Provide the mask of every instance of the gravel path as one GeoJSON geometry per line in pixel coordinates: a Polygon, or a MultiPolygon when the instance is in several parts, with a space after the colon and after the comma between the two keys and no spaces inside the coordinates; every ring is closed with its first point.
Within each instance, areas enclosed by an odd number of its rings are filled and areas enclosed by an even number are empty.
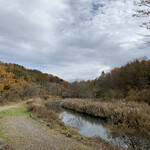
{"type": "Polygon", "coordinates": [[[5,119],[2,119],[0,122],[5,127],[3,130],[5,136],[6,134],[6,142],[15,150],[82,150],[87,149],[89,150],[89,146],[88,148],[84,145],[70,138],[68,138],[64,135],[63,135],[58,132],[48,128],[47,126],[41,124],[41,123],[34,120],[30,118],[25,116],[20,116],[22,117],[17,117],[5,119]]]}

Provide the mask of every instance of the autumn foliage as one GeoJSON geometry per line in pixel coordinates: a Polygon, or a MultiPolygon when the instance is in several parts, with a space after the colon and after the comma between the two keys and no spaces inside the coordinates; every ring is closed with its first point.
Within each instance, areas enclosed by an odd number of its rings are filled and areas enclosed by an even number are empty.
{"type": "Polygon", "coordinates": [[[45,98],[48,97],[45,95],[53,94],[51,89],[52,85],[56,84],[60,92],[60,88],[66,87],[68,84],[69,83],[56,76],[54,76],[50,74],[45,74],[37,70],[35,70],[27,69],[22,66],[15,64],[9,64],[1,62],[0,63],[0,103],[8,101],[13,101],[35,97],[39,97],[41,96],[45,98]]]}
{"type": "Polygon", "coordinates": [[[141,102],[142,101],[146,102],[150,104],[150,100],[149,96],[150,90],[150,60],[147,60],[143,58],[141,59],[137,59],[131,62],[129,62],[125,65],[119,68],[115,68],[113,69],[109,72],[105,74],[104,72],[97,78],[95,80],[81,81],[76,81],[70,84],[68,90],[68,97],[77,98],[83,98],[98,99],[108,101],[115,99],[122,99],[126,98],[134,100],[141,102]]]}
{"type": "Polygon", "coordinates": [[[2,65],[0,65],[0,92],[2,92],[10,89],[17,84],[22,85],[20,84],[25,84],[25,80],[21,79],[23,78],[15,79],[15,75],[11,72],[6,72],[6,67],[2,65]]]}

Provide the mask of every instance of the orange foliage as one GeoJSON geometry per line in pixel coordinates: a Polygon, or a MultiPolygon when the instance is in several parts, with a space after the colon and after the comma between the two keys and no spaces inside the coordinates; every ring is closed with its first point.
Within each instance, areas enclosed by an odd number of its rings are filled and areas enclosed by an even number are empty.
{"type": "Polygon", "coordinates": [[[2,65],[0,65],[0,92],[10,89],[12,85],[17,84],[25,84],[25,83],[24,79],[15,79],[15,75],[11,72],[10,73],[6,72],[6,67],[2,65]]]}
{"type": "Polygon", "coordinates": [[[119,68],[115,68],[110,72],[115,73],[113,72],[117,72],[121,69],[119,68]]]}

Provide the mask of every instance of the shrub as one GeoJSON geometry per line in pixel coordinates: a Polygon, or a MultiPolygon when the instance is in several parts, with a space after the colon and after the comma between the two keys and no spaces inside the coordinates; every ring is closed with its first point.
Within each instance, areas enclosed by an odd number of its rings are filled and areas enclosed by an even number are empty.
{"type": "Polygon", "coordinates": [[[133,109],[126,112],[124,112],[119,115],[114,117],[112,116],[110,120],[109,121],[110,133],[113,137],[117,139],[118,137],[121,141],[121,142],[127,145],[129,146],[127,147],[131,147],[135,150],[145,150],[149,148],[150,146],[150,117],[143,113],[137,109],[133,109]]]}
{"type": "Polygon", "coordinates": [[[66,129],[66,126],[65,125],[61,120],[58,115],[58,113],[57,115],[54,111],[50,110],[47,109],[40,99],[36,99],[32,101],[29,101],[28,104],[28,109],[33,112],[37,114],[37,117],[42,119],[42,120],[47,122],[52,124],[50,125],[53,127],[56,125],[58,125],[64,129],[66,129]]]}
{"type": "Polygon", "coordinates": [[[113,100],[115,96],[115,92],[113,90],[109,90],[105,92],[103,98],[102,96],[102,100],[107,101],[113,100]]]}
{"type": "Polygon", "coordinates": [[[99,89],[95,89],[94,94],[95,92],[95,97],[102,100],[107,101],[113,100],[117,95],[115,94],[117,94],[116,91],[112,90],[113,89],[108,90],[107,88],[107,90],[103,88],[97,88],[99,89]]]}
{"type": "Polygon", "coordinates": [[[141,91],[135,90],[131,90],[129,93],[129,95],[126,99],[130,101],[145,102],[149,104],[150,104],[150,90],[148,89],[144,89],[146,90],[139,90],[141,91]]]}

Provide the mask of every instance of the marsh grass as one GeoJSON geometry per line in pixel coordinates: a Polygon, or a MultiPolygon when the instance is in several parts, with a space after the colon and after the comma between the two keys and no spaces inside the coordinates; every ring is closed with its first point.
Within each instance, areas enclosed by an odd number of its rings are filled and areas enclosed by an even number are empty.
{"type": "Polygon", "coordinates": [[[108,127],[110,128],[110,132],[108,132],[109,136],[111,136],[114,138],[120,138],[122,141],[124,143],[130,147],[135,150],[144,150],[150,147],[150,106],[146,103],[140,103],[132,101],[113,101],[109,102],[99,101],[101,102],[84,99],[68,99],[70,100],[63,101],[61,104],[62,107],[68,108],[74,110],[78,112],[85,113],[94,116],[103,118],[107,120],[108,122],[108,127]]]}
{"type": "Polygon", "coordinates": [[[33,112],[37,114],[37,117],[42,119],[42,120],[46,122],[51,123],[51,124],[54,128],[54,126],[59,126],[63,128],[65,128],[65,125],[61,120],[58,115],[58,113],[57,115],[54,111],[50,110],[47,110],[47,109],[40,99],[36,99],[32,101],[29,101],[28,104],[28,109],[33,112]]]}
{"type": "Polygon", "coordinates": [[[74,110],[78,112],[85,113],[93,116],[100,117],[106,119],[118,116],[119,115],[125,116],[125,115],[133,112],[137,112],[137,114],[141,114],[140,113],[144,116],[148,118],[150,118],[149,116],[150,112],[150,107],[148,104],[144,103],[139,103],[130,101],[128,102],[119,100],[117,101],[106,102],[102,101],[94,101],[87,99],[69,99],[67,100],[62,102],[61,105],[61,106],[69,109],[74,110]]]}

